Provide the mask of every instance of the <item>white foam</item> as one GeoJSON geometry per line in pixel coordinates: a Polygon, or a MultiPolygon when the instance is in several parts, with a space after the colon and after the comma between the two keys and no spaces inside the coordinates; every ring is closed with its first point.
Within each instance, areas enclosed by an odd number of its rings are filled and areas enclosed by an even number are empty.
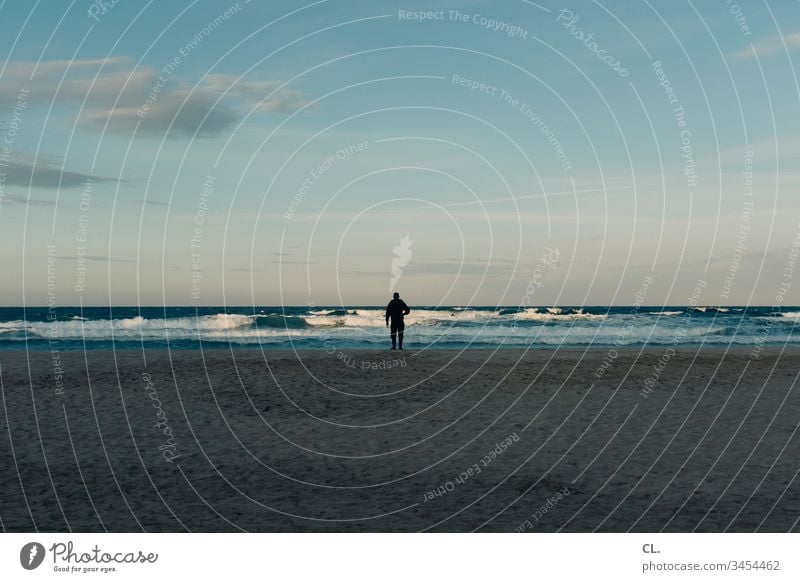
{"type": "Polygon", "coordinates": [[[89,321],[83,320],[26,322],[21,320],[0,323],[0,328],[6,331],[28,332],[30,335],[51,338],[109,338],[113,336],[132,337],[164,337],[168,335],[190,337],[198,333],[220,331],[239,331],[251,327],[254,319],[252,316],[223,313],[198,317],[189,317],[158,319],[147,319],[140,316],[113,320],[108,319],[89,321]]]}
{"type": "Polygon", "coordinates": [[[780,316],[784,318],[796,320],[800,320],[800,312],[782,312],[781,311],[780,316]]]}
{"type": "MultiPolygon", "coordinates": [[[[434,342],[518,345],[579,345],[598,344],[627,345],[685,343],[746,343],[742,338],[752,336],[752,329],[733,336],[734,329],[704,324],[705,316],[678,322],[673,318],[657,318],[652,315],[681,315],[681,311],[613,315],[587,313],[581,309],[551,307],[526,309],[519,312],[513,309],[415,309],[406,318],[406,341],[426,345],[434,342]]],[[[281,314],[249,315],[221,313],[197,317],[151,318],[136,317],[116,319],[25,322],[21,320],[0,322],[0,336],[5,341],[20,341],[24,338],[107,341],[113,340],[148,341],[183,340],[228,341],[245,344],[272,344],[290,341],[323,342],[328,339],[368,345],[385,343],[389,337],[385,325],[385,310],[379,307],[347,310],[319,309],[312,312],[287,316],[287,323],[307,322],[308,326],[284,328],[281,314]]],[[[780,313],[786,323],[800,320],[800,311],[780,313]]],[[[769,341],[785,341],[777,334],[770,334],[769,341]]],[[[791,336],[787,341],[800,342],[800,334],[791,336]]]]}
{"type": "Polygon", "coordinates": [[[524,311],[511,315],[510,318],[518,320],[541,321],[548,321],[590,320],[602,320],[608,317],[604,314],[590,314],[586,313],[581,309],[571,313],[564,313],[560,308],[548,308],[545,313],[540,312],[534,308],[529,308],[524,311]],[[550,310],[558,310],[558,312],[554,312],[550,310]]]}

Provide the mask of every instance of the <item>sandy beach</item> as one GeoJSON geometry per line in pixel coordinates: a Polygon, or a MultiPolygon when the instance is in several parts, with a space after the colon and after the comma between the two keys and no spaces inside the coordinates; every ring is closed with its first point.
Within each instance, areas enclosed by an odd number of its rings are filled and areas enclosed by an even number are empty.
{"type": "Polygon", "coordinates": [[[794,388],[800,366],[800,353],[765,350],[756,358],[747,351],[672,351],[664,348],[639,351],[579,350],[361,351],[122,351],[0,352],[3,412],[0,416],[0,517],[4,531],[489,531],[493,532],[796,531],[800,517],[800,444],[797,437],[800,396],[794,388]]]}

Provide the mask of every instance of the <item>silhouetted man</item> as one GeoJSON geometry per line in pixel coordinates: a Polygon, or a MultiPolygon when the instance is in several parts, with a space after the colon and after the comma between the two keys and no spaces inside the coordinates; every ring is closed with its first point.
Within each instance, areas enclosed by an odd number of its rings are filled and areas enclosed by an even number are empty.
{"type": "Polygon", "coordinates": [[[392,350],[396,349],[397,341],[399,338],[399,350],[403,349],[404,316],[409,314],[410,310],[404,301],[400,299],[399,293],[395,292],[392,299],[387,306],[386,313],[386,324],[389,328],[391,320],[390,332],[391,332],[392,350]]]}

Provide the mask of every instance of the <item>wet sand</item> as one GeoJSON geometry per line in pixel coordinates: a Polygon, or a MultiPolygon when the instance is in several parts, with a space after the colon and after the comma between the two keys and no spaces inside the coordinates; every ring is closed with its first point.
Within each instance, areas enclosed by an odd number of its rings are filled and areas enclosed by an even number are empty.
{"type": "Polygon", "coordinates": [[[670,351],[660,350],[465,351],[262,352],[258,350],[71,352],[0,352],[3,410],[0,414],[0,516],[4,531],[517,531],[797,531],[800,514],[800,439],[800,395],[796,389],[800,352],[764,351],[757,359],[745,350],[670,351]]]}

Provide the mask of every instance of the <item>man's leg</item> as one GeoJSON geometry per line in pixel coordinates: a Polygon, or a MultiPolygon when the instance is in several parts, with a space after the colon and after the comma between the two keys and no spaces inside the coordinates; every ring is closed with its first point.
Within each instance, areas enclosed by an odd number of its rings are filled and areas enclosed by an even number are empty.
{"type": "Polygon", "coordinates": [[[403,348],[403,341],[404,323],[402,323],[398,325],[398,329],[399,349],[402,350],[403,348]]]}
{"type": "Polygon", "coordinates": [[[391,350],[392,349],[396,349],[397,327],[397,325],[393,322],[392,321],[390,329],[392,346],[391,350]]]}

